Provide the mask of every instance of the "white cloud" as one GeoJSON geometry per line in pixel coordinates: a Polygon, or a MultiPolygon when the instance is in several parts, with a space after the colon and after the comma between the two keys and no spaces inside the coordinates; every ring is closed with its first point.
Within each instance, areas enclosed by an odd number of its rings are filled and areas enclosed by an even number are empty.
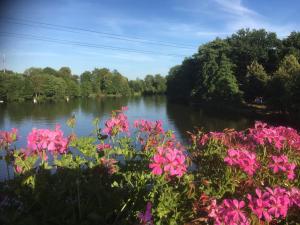
{"type": "Polygon", "coordinates": [[[241,0],[212,0],[215,2],[219,5],[222,10],[226,12],[231,14],[243,16],[246,15],[250,15],[254,16],[258,15],[257,12],[254,11],[250,9],[243,5],[241,0]]]}

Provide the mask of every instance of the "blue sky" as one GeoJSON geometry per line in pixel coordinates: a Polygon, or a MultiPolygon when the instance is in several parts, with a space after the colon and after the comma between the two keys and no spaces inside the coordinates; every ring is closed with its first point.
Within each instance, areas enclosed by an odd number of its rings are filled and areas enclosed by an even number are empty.
{"type": "Polygon", "coordinates": [[[300,10],[300,4],[299,0],[189,0],[84,0],[80,1],[70,0],[53,0],[49,1],[39,0],[12,0],[0,2],[0,53],[6,55],[6,68],[21,72],[30,66],[41,67],[50,66],[57,69],[63,66],[69,66],[75,74],[79,74],[86,70],[91,70],[96,67],[106,67],[110,69],[116,69],[130,79],[141,78],[148,74],[159,74],[166,75],[171,67],[182,62],[185,56],[189,56],[197,51],[198,46],[217,37],[226,37],[241,28],[263,28],[277,33],[280,38],[285,37],[292,31],[300,31],[300,18],[297,14],[300,10]],[[16,19],[20,22],[27,20],[51,24],[75,27],[120,35],[121,39],[131,37],[139,37],[142,42],[136,42],[134,38],[129,41],[117,39],[113,39],[102,34],[75,30],[71,32],[55,27],[51,29],[47,26],[22,24],[9,22],[7,18],[16,19]],[[64,40],[69,42],[88,43],[99,47],[88,47],[76,45],[56,43],[27,38],[23,35],[31,35],[49,39],[64,40]],[[138,52],[115,50],[102,48],[102,45],[138,50],[138,52]],[[145,43],[150,40],[161,43],[175,43],[176,47],[145,43]],[[187,48],[178,48],[184,44],[187,48]],[[145,52],[155,52],[155,54],[144,53],[145,52]],[[22,38],[15,38],[16,34],[22,38]]]}

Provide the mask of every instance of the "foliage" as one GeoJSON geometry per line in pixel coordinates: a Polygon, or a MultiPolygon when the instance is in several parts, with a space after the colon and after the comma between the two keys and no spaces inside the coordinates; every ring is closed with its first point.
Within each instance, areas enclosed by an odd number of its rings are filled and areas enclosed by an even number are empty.
{"type": "MultiPolygon", "coordinates": [[[[105,123],[104,129],[99,128],[99,120],[94,120],[95,136],[78,138],[74,133],[67,139],[58,126],[55,130],[41,129],[33,129],[28,136],[28,147],[24,150],[17,150],[12,146],[18,139],[17,129],[0,132],[1,148],[11,157],[6,157],[7,163],[14,166],[15,170],[14,178],[0,183],[2,190],[0,202],[0,221],[4,224],[160,224],[275,224],[299,224],[300,194],[299,186],[300,144],[300,136],[297,131],[286,127],[272,127],[258,121],[254,127],[244,131],[226,130],[222,132],[203,133],[199,131],[190,134],[192,144],[187,148],[180,144],[172,131],[164,131],[161,121],[138,120],[134,122],[131,136],[128,135],[129,125],[126,115],[127,107],[114,111],[111,117],[105,123]]],[[[77,121],[72,118],[67,122],[73,129],[77,121]]]]}
{"type": "Polygon", "coordinates": [[[267,85],[270,79],[270,77],[265,71],[264,67],[256,61],[254,61],[248,66],[247,67],[247,72],[245,84],[246,85],[246,89],[245,98],[248,100],[252,100],[259,96],[264,96],[266,95],[266,91],[267,85]]]}
{"type": "Polygon", "coordinates": [[[296,64],[298,64],[300,47],[299,40],[300,36],[298,32],[293,32],[286,38],[281,40],[277,38],[276,34],[263,29],[257,30],[243,29],[224,39],[218,38],[199,47],[199,51],[191,57],[184,59],[182,63],[170,69],[167,78],[167,95],[171,98],[189,100],[199,102],[210,102],[214,103],[222,101],[228,101],[252,103],[258,97],[266,104],[272,108],[278,109],[284,111],[299,112],[299,98],[297,94],[299,89],[298,82],[298,76],[294,74],[291,79],[285,79],[277,74],[292,74],[288,66],[292,67],[296,64]],[[282,65],[290,61],[290,65],[282,65]],[[292,60],[291,55],[295,55],[292,60]]]}

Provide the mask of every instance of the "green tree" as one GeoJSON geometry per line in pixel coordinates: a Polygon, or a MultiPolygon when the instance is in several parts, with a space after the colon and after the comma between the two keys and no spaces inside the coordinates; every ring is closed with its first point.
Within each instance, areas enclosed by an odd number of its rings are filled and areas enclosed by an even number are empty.
{"type": "Polygon", "coordinates": [[[80,79],[81,91],[81,95],[85,97],[86,97],[90,96],[93,92],[92,76],[91,72],[87,71],[85,71],[85,72],[81,74],[80,79]]]}
{"type": "Polygon", "coordinates": [[[256,61],[253,61],[248,67],[247,65],[246,85],[245,91],[244,95],[247,101],[252,101],[257,97],[259,96],[264,97],[266,93],[265,94],[268,82],[270,80],[270,76],[266,73],[263,66],[256,61]]]}
{"type": "Polygon", "coordinates": [[[294,55],[289,55],[284,57],[284,58],[280,64],[278,70],[274,74],[270,83],[269,88],[269,100],[273,106],[279,109],[287,110],[293,106],[293,96],[298,91],[294,89],[298,87],[294,82],[298,83],[298,76],[300,69],[300,65],[297,59],[294,55]]]}
{"type": "Polygon", "coordinates": [[[300,32],[292,32],[287,38],[283,39],[282,43],[283,43],[282,55],[284,56],[287,55],[291,55],[291,54],[295,56],[299,61],[300,57],[300,32]]]}

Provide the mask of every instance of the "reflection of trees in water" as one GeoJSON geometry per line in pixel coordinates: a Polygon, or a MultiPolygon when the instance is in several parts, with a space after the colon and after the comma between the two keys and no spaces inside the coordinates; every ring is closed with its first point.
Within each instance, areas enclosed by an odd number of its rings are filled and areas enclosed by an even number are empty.
{"type": "MultiPolygon", "coordinates": [[[[73,100],[67,103],[63,101],[61,102],[56,102],[50,103],[50,102],[38,104],[34,104],[30,102],[16,103],[11,103],[6,106],[5,111],[6,109],[8,119],[14,123],[19,124],[26,120],[30,119],[35,120],[46,120],[51,122],[55,122],[60,118],[67,118],[71,116],[73,111],[79,107],[79,99],[73,100]]],[[[1,108],[0,112],[3,110],[1,108]]]]}
{"type": "Polygon", "coordinates": [[[161,107],[165,105],[166,101],[166,97],[163,95],[155,95],[151,96],[145,96],[143,97],[143,101],[146,107],[161,107]]]}
{"type": "Polygon", "coordinates": [[[4,125],[5,118],[6,116],[5,117],[7,109],[7,105],[5,104],[0,104],[0,127],[3,127],[4,125]]]}
{"type": "Polygon", "coordinates": [[[225,128],[234,128],[239,130],[247,128],[248,126],[252,124],[252,121],[245,117],[232,113],[227,113],[223,111],[217,110],[200,109],[199,107],[195,107],[187,105],[173,103],[167,102],[166,106],[167,110],[167,114],[169,118],[174,124],[176,128],[181,134],[183,137],[186,133],[186,131],[190,131],[195,127],[203,127],[207,131],[215,131],[222,130],[225,128]]]}
{"type": "Polygon", "coordinates": [[[128,103],[128,98],[122,97],[103,97],[105,98],[87,99],[82,99],[80,106],[81,110],[86,114],[91,115],[94,117],[98,117],[99,118],[103,117],[104,114],[110,114],[112,110],[116,110],[121,108],[122,106],[126,106],[128,103]]]}

